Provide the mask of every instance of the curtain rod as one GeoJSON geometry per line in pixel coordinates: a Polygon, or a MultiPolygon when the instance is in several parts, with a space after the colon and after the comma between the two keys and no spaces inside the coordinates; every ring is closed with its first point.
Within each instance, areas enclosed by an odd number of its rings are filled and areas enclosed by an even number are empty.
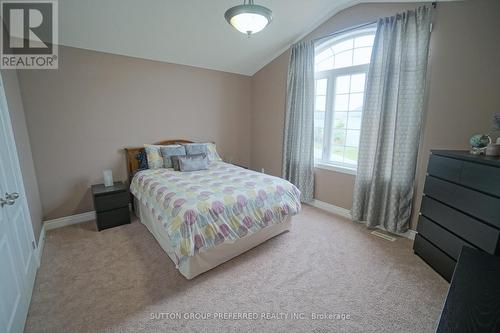
{"type": "MultiPolygon", "coordinates": [[[[365,23],[355,26],[343,29],[314,39],[313,41],[317,41],[340,34],[353,30],[354,30],[367,26],[375,24],[379,21],[377,20],[374,21],[365,23]]],[[[431,5],[435,10],[437,7],[437,2],[435,1],[431,3],[431,5]]]]}
{"type": "Polygon", "coordinates": [[[367,26],[376,24],[379,21],[371,21],[373,22],[369,22],[365,23],[355,26],[347,28],[337,31],[333,33],[328,34],[314,39],[314,41],[316,41],[324,39],[330,37],[347,32],[353,30],[354,30],[367,26]]]}

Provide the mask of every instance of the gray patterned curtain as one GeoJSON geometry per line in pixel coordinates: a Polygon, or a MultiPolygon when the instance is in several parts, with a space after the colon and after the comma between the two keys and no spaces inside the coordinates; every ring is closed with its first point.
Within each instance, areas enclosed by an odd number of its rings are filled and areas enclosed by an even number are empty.
{"type": "Polygon", "coordinates": [[[430,35],[431,13],[429,8],[422,7],[415,10],[379,20],[373,50],[367,82],[361,132],[357,174],[355,184],[352,213],[354,221],[367,221],[367,226],[372,227],[379,225],[392,232],[404,232],[408,230],[411,216],[415,174],[425,96],[425,86],[430,35]]]}
{"type": "Polygon", "coordinates": [[[296,44],[292,46],[288,71],[286,105],[283,150],[283,160],[282,169],[283,177],[295,185],[301,192],[301,202],[309,202],[313,200],[314,188],[314,157],[313,152],[314,130],[313,128],[314,112],[314,42],[310,41],[296,44]]]}

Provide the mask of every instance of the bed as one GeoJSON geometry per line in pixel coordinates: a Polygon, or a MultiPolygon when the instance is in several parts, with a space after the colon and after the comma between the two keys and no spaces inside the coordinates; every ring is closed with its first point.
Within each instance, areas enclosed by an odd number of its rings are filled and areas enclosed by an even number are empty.
{"type": "MultiPolygon", "coordinates": [[[[136,215],[152,234],[183,276],[190,279],[227,261],[273,237],[291,229],[292,217],[300,212],[300,193],[295,186],[283,179],[245,169],[222,161],[211,161],[207,170],[188,172],[181,172],[163,168],[140,170],[137,155],[145,148],[126,148],[127,164],[130,180],[130,191],[133,196],[133,205],[136,215]]],[[[162,145],[191,143],[186,140],[170,140],[156,143],[162,145]]]]}

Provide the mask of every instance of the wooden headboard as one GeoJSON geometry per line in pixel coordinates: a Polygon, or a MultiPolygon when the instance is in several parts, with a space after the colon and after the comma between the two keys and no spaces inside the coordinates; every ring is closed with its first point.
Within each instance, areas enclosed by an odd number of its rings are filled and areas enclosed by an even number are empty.
{"type": "MultiPolygon", "coordinates": [[[[129,182],[132,174],[139,168],[139,162],[137,159],[137,154],[145,149],[144,147],[125,147],[127,167],[128,177],[129,182]]],[[[192,141],[181,139],[177,139],[175,140],[166,140],[155,143],[155,145],[169,145],[189,143],[193,143],[192,141]]]]}

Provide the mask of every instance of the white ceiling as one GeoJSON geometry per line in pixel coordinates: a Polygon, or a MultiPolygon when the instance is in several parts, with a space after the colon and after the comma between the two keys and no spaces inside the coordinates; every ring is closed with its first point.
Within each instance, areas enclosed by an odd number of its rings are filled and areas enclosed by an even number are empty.
{"type": "Polygon", "coordinates": [[[255,0],[256,4],[264,5],[273,11],[274,20],[266,29],[248,38],[230,26],[224,19],[224,12],[229,8],[244,2],[240,0],[59,0],[59,43],[63,45],[141,58],[193,66],[247,75],[252,75],[282,52],[291,44],[312,30],[337,12],[352,5],[363,2],[405,2],[405,0],[255,0]]]}

